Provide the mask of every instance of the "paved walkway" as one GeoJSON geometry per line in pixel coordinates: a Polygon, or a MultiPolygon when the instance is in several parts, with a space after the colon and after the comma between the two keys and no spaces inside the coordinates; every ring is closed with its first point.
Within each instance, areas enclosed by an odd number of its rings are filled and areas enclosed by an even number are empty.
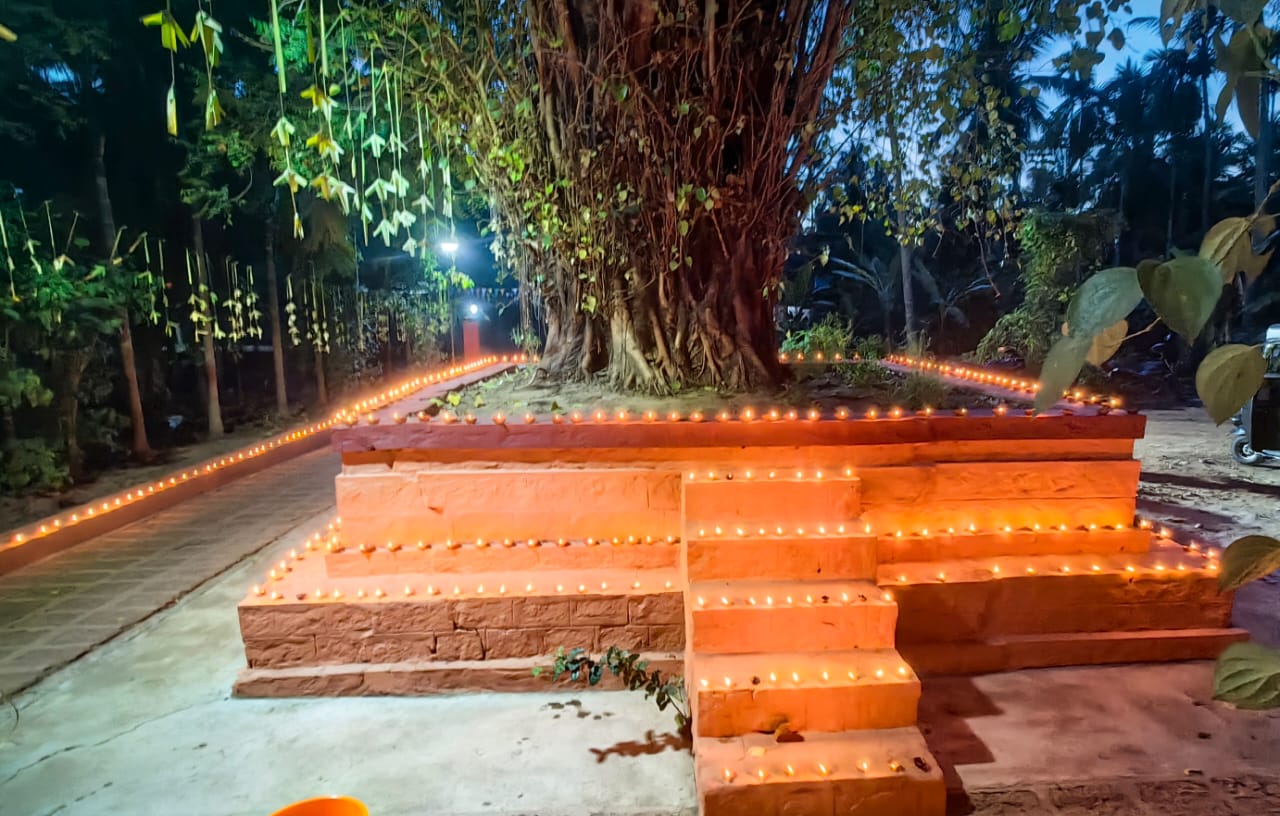
{"type": "Polygon", "coordinates": [[[164,608],[253,553],[271,544],[306,520],[334,506],[333,481],[341,466],[337,454],[326,448],[291,460],[0,577],[0,692],[12,695],[164,608]]]}

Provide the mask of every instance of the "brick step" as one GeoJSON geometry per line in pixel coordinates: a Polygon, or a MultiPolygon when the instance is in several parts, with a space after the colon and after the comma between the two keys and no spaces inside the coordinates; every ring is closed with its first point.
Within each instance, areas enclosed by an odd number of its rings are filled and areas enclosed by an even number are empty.
{"type": "Polygon", "coordinates": [[[693,655],[689,674],[695,698],[695,735],[726,738],[761,731],[773,732],[784,722],[793,731],[841,731],[903,727],[915,724],[920,693],[919,679],[894,649],[807,653],[782,653],[739,655],[693,655]]]}
{"type": "Polygon", "coordinates": [[[240,627],[251,669],[362,662],[441,661],[527,657],[548,654],[561,646],[598,650],[614,645],[634,651],[677,651],[684,646],[684,602],[676,573],[662,570],[605,570],[526,573],[431,574],[330,578],[319,558],[294,559],[279,580],[268,580],[239,604],[240,627]]]}
{"type": "Polygon", "coordinates": [[[1162,662],[1207,659],[1216,659],[1229,644],[1249,639],[1249,633],[1243,629],[1222,627],[1195,629],[1162,629],[1122,632],[1056,633],[991,638],[981,641],[956,641],[903,644],[900,650],[922,676],[977,674],[1061,666],[1162,662]]]}
{"type": "Polygon", "coordinates": [[[729,654],[893,648],[897,607],[890,594],[867,581],[740,581],[691,583],[687,597],[692,619],[691,647],[695,652],[729,654]]]}
{"type": "Polygon", "coordinates": [[[823,520],[836,524],[857,517],[860,511],[860,479],[835,474],[816,475],[823,472],[812,469],[743,470],[735,477],[731,475],[712,477],[693,472],[684,476],[685,530],[714,525],[759,527],[763,525],[771,529],[778,525],[786,527],[823,520]]]}
{"type": "Polygon", "coordinates": [[[831,816],[849,814],[860,816],[944,816],[946,795],[943,774],[916,727],[835,733],[801,732],[802,741],[778,743],[771,735],[754,734],[730,739],[695,738],[695,770],[701,816],[831,816]]]}
{"type": "MultiPolygon", "coordinates": [[[[336,696],[420,696],[466,692],[509,692],[552,691],[560,688],[551,681],[549,656],[527,658],[425,662],[361,663],[283,668],[251,668],[240,671],[233,688],[234,696],[253,698],[336,696]],[[544,670],[538,675],[533,674],[536,667],[544,670]]],[[[663,673],[679,674],[684,668],[680,653],[653,652],[641,655],[663,673]]],[[[598,686],[562,681],[571,691],[616,690],[623,687],[620,680],[606,672],[598,686]]]]}
{"type": "Polygon", "coordinates": [[[687,542],[686,555],[689,581],[750,580],[763,575],[786,580],[818,579],[873,580],[876,575],[876,538],[868,535],[841,535],[836,533],[837,527],[824,528],[822,533],[815,527],[808,536],[770,535],[751,537],[737,537],[736,528],[723,537],[692,538],[687,542]]]}
{"type": "Polygon", "coordinates": [[[1085,526],[1065,529],[1054,528],[1038,529],[1031,527],[991,530],[956,528],[895,532],[877,536],[878,559],[881,564],[926,561],[1062,554],[1102,554],[1141,553],[1150,550],[1153,536],[1150,531],[1130,526],[1089,528],[1085,526]]]}
{"type": "Polygon", "coordinates": [[[679,539],[675,537],[632,537],[607,539],[549,540],[528,539],[476,540],[464,542],[443,541],[405,546],[345,547],[338,551],[324,554],[323,559],[329,576],[345,577],[418,573],[479,573],[512,571],[665,569],[678,570],[680,552],[679,539]]]}
{"type": "Polygon", "coordinates": [[[1132,631],[1157,629],[1218,628],[1229,626],[1232,596],[1218,592],[1218,562],[1199,552],[1190,552],[1167,541],[1149,552],[1136,554],[1009,557],[995,559],[924,562],[880,566],[879,584],[891,590],[900,607],[898,644],[956,641],[981,641],[1012,636],[1050,633],[1132,631]]]}

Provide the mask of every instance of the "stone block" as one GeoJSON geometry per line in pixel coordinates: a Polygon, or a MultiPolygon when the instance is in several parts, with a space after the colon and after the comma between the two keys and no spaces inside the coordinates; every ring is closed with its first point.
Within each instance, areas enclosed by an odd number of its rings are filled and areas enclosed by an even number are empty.
{"type": "Polygon", "coordinates": [[[245,639],[245,651],[248,665],[253,668],[280,668],[311,663],[315,662],[315,636],[304,636],[263,639],[245,639]]]}
{"type": "Polygon", "coordinates": [[[614,626],[626,624],[628,620],[628,601],[627,597],[595,597],[573,600],[571,604],[571,622],[573,626],[592,625],[601,625],[614,626]]]}
{"type": "Polygon", "coordinates": [[[871,536],[827,537],[816,536],[809,538],[758,538],[700,539],[690,540],[687,545],[688,572],[690,581],[749,580],[764,576],[777,580],[830,579],[874,579],[877,565],[876,539],[871,536]]]}
{"type": "Polygon", "coordinates": [[[635,596],[628,599],[628,617],[630,622],[634,624],[684,624],[684,603],[683,594],[678,592],[667,593],[635,596]]]}
{"type": "Polygon", "coordinates": [[[510,658],[523,658],[543,655],[543,632],[536,629],[486,629],[481,633],[484,647],[484,657],[488,660],[510,658]]]}
{"type": "Polygon", "coordinates": [[[388,602],[376,605],[372,627],[373,631],[381,633],[433,632],[450,632],[454,627],[452,614],[449,603],[439,600],[418,600],[420,601],[388,602]]]}
{"type": "Polygon", "coordinates": [[[375,610],[370,605],[348,603],[312,602],[268,605],[257,605],[241,604],[238,609],[242,638],[249,639],[321,634],[338,630],[372,629],[375,610]]]}
{"type": "Polygon", "coordinates": [[[685,647],[685,637],[683,625],[658,625],[649,627],[648,641],[651,649],[660,652],[682,652],[685,647]]]}
{"type": "Polygon", "coordinates": [[[505,629],[513,627],[513,601],[509,599],[466,599],[452,602],[454,625],[460,629],[505,629]]]}
{"type": "Polygon", "coordinates": [[[649,628],[644,626],[631,625],[627,626],[611,626],[601,627],[598,637],[600,647],[602,650],[615,647],[629,651],[643,651],[649,648],[649,628]]]}
{"type": "Polygon", "coordinates": [[[484,650],[480,635],[476,632],[454,632],[438,635],[436,639],[435,658],[442,661],[474,660],[482,660],[484,656],[484,650]]]}
{"type": "Polygon", "coordinates": [[[570,622],[570,600],[551,597],[531,597],[513,599],[512,616],[513,626],[523,628],[534,628],[561,627],[568,626],[570,622]]]}
{"type": "Polygon", "coordinates": [[[598,637],[598,628],[588,626],[586,627],[557,627],[544,630],[543,639],[542,653],[551,654],[562,647],[567,651],[576,648],[582,648],[590,652],[594,652],[599,648],[598,637]]]}
{"type": "Polygon", "coordinates": [[[429,660],[433,656],[436,635],[428,633],[407,633],[397,634],[351,633],[335,632],[334,634],[316,636],[316,662],[330,664],[359,664],[399,662],[414,660],[429,660]]]}
{"type": "Polygon", "coordinates": [[[684,480],[686,530],[702,525],[783,525],[787,527],[840,522],[860,515],[859,479],[829,478],[819,481],[798,481],[781,474],[782,478],[771,480],[766,478],[767,471],[748,481],[743,478],[710,481],[698,478],[684,480]]]}

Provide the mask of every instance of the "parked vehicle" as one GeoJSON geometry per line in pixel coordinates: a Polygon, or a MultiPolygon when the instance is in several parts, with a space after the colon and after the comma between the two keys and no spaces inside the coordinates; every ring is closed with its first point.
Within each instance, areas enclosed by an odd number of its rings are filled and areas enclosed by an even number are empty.
{"type": "Polygon", "coordinates": [[[1234,459],[1241,464],[1256,465],[1269,460],[1280,461],[1280,324],[1273,324],[1266,330],[1262,352],[1268,363],[1268,370],[1262,388],[1232,419],[1234,426],[1231,451],[1234,459]]]}

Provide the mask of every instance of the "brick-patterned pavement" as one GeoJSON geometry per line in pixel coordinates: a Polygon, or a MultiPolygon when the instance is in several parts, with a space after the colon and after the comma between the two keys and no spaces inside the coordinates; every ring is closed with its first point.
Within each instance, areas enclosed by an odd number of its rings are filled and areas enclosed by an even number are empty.
{"type": "Polygon", "coordinates": [[[169,605],[189,592],[333,505],[333,481],[341,466],[337,454],[326,448],[291,460],[0,577],[0,691],[11,696],[169,605]]]}

